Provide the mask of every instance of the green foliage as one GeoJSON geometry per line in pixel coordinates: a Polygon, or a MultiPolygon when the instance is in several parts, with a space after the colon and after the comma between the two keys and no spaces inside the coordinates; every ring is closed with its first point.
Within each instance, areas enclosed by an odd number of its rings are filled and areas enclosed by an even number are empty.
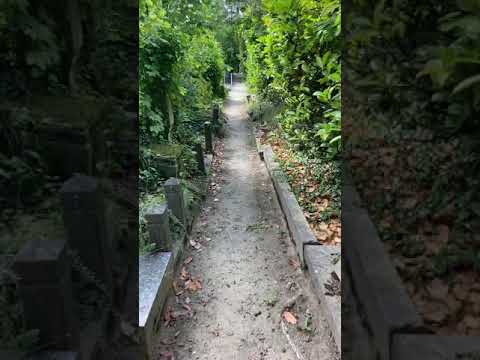
{"type": "Polygon", "coordinates": [[[336,0],[315,1],[311,0],[292,1],[288,0],[277,1],[266,0],[261,3],[254,3],[249,6],[243,23],[243,33],[245,38],[247,54],[244,60],[248,82],[252,91],[271,101],[284,103],[285,108],[279,115],[279,121],[289,141],[300,149],[312,153],[336,156],[340,148],[341,69],[340,64],[340,2],[336,0]]]}
{"type": "Polygon", "coordinates": [[[169,111],[166,101],[171,101],[173,116],[180,122],[187,117],[191,118],[199,112],[208,110],[214,98],[224,96],[223,81],[224,62],[222,50],[211,28],[216,20],[213,16],[215,8],[205,2],[201,2],[195,6],[186,1],[168,2],[162,7],[154,2],[145,1],[141,5],[140,40],[140,105],[141,127],[144,143],[170,140],[165,131],[168,127],[169,111]]]}
{"type": "Polygon", "coordinates": [[[20,50],[19,36],[29,43],[24,56],[25,63],[29,66],[32,77],[38,77],[53,69],[51,68],[59,64],[61,48],[54,30],[55,22],[46,12],[42,12],[36,16],[32,13],[28,0],[23,0],[17,1],[7,0],[0,4],[0,24],[0,38],[4,44],[8,44],[5,52],[0,55],[0,62],[5,62],[14,65],[16,60],[16,56],[20,50]]]}
{"type": "Polygon", "coordinates": [[[480,84],[477,79],[480,72],[480,51],[477,44],[480,38],[477,2],[460,1],[441,4],[431,3],[418,8],[413,1],[401,0],[388,5],[384,2],[380,2],[373,12],[369,2],[359,2],[359,12],[351,15],[352,31],[347,45],[348,57],[349,81],[355,85],[355,96],[360,96],[355,103],[359,105],[363,102],[363,109],[380,109],[384,117],[391,117],[393,122],[412,128],[417,125],[430,127],[448,136],[463,128],[475,125],[478,120],[478,112],[480,108],[480,84]],[[417,39],[415,43],[404,41],[413,37],[417,39]],[[433,43],[432,38],[439,39],[433,43]]]}
{"type": "MultiPolygon", "coordinates": [[[[212,104],[221,103],[225,95],[223,80],[226,68],[224,50],[228,44],[230,62],[234,62],[235,44],[231,45],[230,36],[234,35],[233,25],[226,22],[226,15],[223,0],[203,0],[199,1],[173,0],[158,1],[150,0],[140,0],[140,61],[139,65],[140,85],[139,103],[140,115],[140,185],[141,195],[139,221],[140,225],[140,252],[154,251],[154,247],[149,240],[143,212],[150,203],[164,200],[159,194],[164,179],[158,160],[158,154],[151,150],[157,144],[181,144],[183,149],[179,159],[182,163],[181,178],[190,179],[198,175],[198,167],[193,152],[194,144],[203,143],[203,123],[211,118],[212,104]]],[[[186,191],[185,199],[193,198],[192,191],[186,191]]]]}

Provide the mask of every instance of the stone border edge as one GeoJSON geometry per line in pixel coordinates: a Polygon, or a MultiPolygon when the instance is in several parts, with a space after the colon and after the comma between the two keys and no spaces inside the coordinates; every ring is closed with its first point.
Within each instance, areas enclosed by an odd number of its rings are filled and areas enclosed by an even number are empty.
{"type": "Polygon", "coordinates": [[[409,296],[385,248],[378,235],[377,231],[366,210],[361,205],[360,198],[351,181],[344,177],[345,181],[342,190],[342,236],[343,252],[346,262],[346,267],[350,274],[352,288],[365,314],[366,321],[372,333],[375,347],[380,359],[387,360],[392,359],[393,337],[400,334],[420,334],[423,330],[423,322],[409,296]]]}
{"type": "MultiPolygon", "coordinates": [[[[276,193],[280,206],[285,218],[291,236],[294,242],[302,267],[308,268],[310,248],[334,249],[341,254],[341,246],[324,246],[317,241],[290,186],[285,175],[276,161],[274,153],[270,145],[262,145],[259,139],[255,136],[255,142],[258,155],[265,164],[276,193]]],[[[320,284],[316,284],[310,272],[310,280],[320,303],[320,306],[326,318],[339,353],[341,353],[341,316],[332,312],[340,312],[341,306],[337,307],[332,305],[332,301],[326,301],[326,296],[322,295],[322,290],[320,284]]]]}

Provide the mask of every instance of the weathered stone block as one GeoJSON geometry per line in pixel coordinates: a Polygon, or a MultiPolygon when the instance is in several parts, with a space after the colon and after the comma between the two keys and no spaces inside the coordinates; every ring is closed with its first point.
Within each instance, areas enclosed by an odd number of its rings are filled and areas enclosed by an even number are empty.
{"type": "Polygon", "coordinates": [[[40,342],[56,349],[69,349],[76,348],[79,339],[78,328],[79,323],[75,311],[72,293],[71,266],[64,241],[40,239],[28,242],[17,254],[14,265],[14,269],[19,279],[19,293],[24,312],[25,321],[27,329],[38,329],[40,333],[40,342]]]}
{"type": "Polygon", "coordinates": [[[392,349],[392,360],[401,360],[405,359],[412,360],[474,360],[480,358],[480,336],[447,336],[420,334],[399,334],[393,336],[392,349]]]}
{"type": "Polygon", "coordinates": [[[207,122],[204,123],[205,143],[206,143],[206,152],[211,154],[212,152],[213,154],[213,139],[212,128],[211,123],[207,121],[207,122]]]}
{"type": "Polygon", "coordinates": [[[156,155],[156,166],[160,172],[162,176],[166,178],[173,177],[177,177],[181,171],[183,167],[182,162],[182,156],[184,149],[185,149],[183,145],[175,144],[157,144],[152,146],[152,150],[156,155]]]}
{"type": "Polygon", "coordinates": [[[63,186],[61,190],[63,209],[63,217],[67,235],[68,242],[71,249],[78,253],[82,261],[89,269],[95,273],[99,280],[103,281],[109,289],[112,289],[112,271],[111,267],[112,259],[112,245],[109,241],[106,212],[105,200],[98,181],[94,178],[87,176],[77,174],[67,181],[63,186]]]}
{"type": "Polygon", "coordinates": [[[212,108],[212,123],[215,129],[217,129],[221,126],[220,121],[220,110],[218,104],[214,104],[212,108]]]}
{"type": "Polygon", "coordinates": [[[352,271],[352,283],[365,312],[366,319],[372,331],[376,347],[382,360],[391,359],[390,348],[392,334],[404,329],[421,329],[422,321],[408,295],[385,249],[378,236],[377,232],[366,211],[360,207],[342,211],[342,243],[345,257],[352,271]]]}
{"type": "Polygon", "coordinates": [[[160,205],[156,205],[148,209],[145,215],[148,224],[148,228],[150,237],[150,241],[156,244],[157,249],[164,251],[172,251],[172,246],[170,237],[169,220],[169,216],[168,209],[166,204],[162,204],[160,205]]]}
{"type": "Polygon", "coordinates": [[[285,216],[290,233],[296,245],[296,248],[302,265],[304,265],[304,246],[308,244],[318,244],[317,240],[313,234],[300,206],[291,188],[285,175],[276,161],[273,151],[269,145],[264,148],[264,160],[276,191],[281,207],[285,216]]]}
{"type": "Polygon", "coordinates": [[[195,144],[195,156],[198,166],[199,170],[202,174],[206,174],[205,160],[202,146],[200,145],[202,144],[195,144]]]}
{"type": "Polygon", "coordinates": [[[175,217],[185,225],[187,220],[185,205],[184,199],[183,192],[180,180],[176,178],[169,178],[164,184],[167,200],[168,207],[172,212],[175,217]]]}
{"type": "Polygon", "coordinates": [[[172,253],[168,252],[161,252],[152,254],[141,256],[139,260],[139,326],[142,338],[141,341],[145,348],[145,352],[149,359],[153,359],[154,339],[161,325],[161,316],[164,304],[170,290],[173,274],[173,262],[172,253]]]}
{"type": "Polygon", "coordinates": [[[341,350],[341,296],[330,296],[325,294],[326,291],[325,284],[331,280],[331,273],[335,271],[335,266],[334,259],[340,255],[340,246],[311,245],[306,245],[304,251],[305,261],[312,280],[315,291],[320,302],[321,307],[329,325],[336,343],[339,353],[341,350]]]}

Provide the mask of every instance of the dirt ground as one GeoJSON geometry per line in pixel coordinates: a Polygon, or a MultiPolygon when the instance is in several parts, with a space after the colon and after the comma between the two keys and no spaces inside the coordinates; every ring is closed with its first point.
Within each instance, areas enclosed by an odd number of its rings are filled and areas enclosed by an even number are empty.
{"type": "Polygon", "coordinates": [[[161,326],[156,359],[261,360],[335,360],[339,358],[331,334],[309,282],[299,266],[297,257],[266,169],[256,153],[251,125],[248,121],[246,99],[247,91],[244,84],[234,84],[225,107],[227,119],[223,150],[211,179],[211,190],[201,213],[195,224],[180,273],[176,275],[175,285],[177,296],[173,295],[168,299],[164,312],[165,321],[161,326]]]}

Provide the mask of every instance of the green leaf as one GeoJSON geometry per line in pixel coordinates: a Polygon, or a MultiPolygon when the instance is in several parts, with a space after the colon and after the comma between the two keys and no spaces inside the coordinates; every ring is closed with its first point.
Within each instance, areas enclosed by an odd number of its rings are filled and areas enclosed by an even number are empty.
{"type": "Polygon", "coordinates": [[[452,94],[456,94],[470,87],[479,82],[480,82],[480,74],[479,74],[472,76],[462,81],[453,89],[452,94]]]}

